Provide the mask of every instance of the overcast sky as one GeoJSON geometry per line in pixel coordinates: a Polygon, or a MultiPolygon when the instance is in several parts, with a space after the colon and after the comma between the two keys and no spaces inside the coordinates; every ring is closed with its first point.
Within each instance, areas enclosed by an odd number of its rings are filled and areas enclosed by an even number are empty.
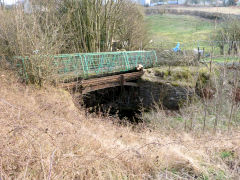
{"type": "Polygon", "coordinates": [[[4,0],[5,4],[8,5],[14,4],[17,0],[4,0]]]}

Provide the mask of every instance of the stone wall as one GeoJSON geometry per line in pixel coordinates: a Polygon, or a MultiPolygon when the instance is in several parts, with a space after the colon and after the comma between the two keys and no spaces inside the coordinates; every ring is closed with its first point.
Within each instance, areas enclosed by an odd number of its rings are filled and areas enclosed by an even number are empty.
{"type": "Polygon", "coordinates": [[[196,94],[200,97],[202,97],[201,93],[206,89],[211,90],[213,96],[214,92],[212,81],[209,75],[209,71],[207,67],[193,66],[176,66],[172,67],[162,66],[160,67],[144,70],[144,74],[139,81],[139,96],[142,101],[142,103],[145,108],[149,108],[157,104],[170,109],[179,109],[183,105],[187,103],[191,102],[192,97],[196,94]]]}
{"type": "Polygon", "coordinates": [[[174,86],[169,83],[154,82],[141,80],[139,82],[140,87],[139,90],[139,95],[142,101],[142,103],[145,108],[149,108],[155,105],[155,104],[162,105],[167,108],[177,110],[182,105],[192,98],[194,91],[192,88],[188,88],[179,86],[174,86]]]}

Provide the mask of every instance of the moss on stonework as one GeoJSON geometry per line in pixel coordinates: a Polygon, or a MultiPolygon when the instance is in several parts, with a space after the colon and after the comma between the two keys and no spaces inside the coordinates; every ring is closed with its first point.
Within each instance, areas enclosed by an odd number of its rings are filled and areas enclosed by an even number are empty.
{"type": "Polygon", "coordinates": [[[200,80],[202,84],[206,84],[210,78],[210,75],[209,68],[205,66],[175,66],[171,67],[165,66],[160,66],[162,67],[158,67],[145,70],[145,72],[142,78],[142,80],[147,81],[149,81],[157,83],[169,83],[174,86],[188,87],[192,87],[193,89],[196,85],[196,82],[200,80]]]}

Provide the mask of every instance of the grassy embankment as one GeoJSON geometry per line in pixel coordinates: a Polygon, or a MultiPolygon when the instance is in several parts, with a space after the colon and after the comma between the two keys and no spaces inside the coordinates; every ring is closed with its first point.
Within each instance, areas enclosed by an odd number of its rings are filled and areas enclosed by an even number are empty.
{"type": "MultiPolygon", "coordinates": [[[[234,125],[229,133],[218,131],[214,134],[207,130],[204,135],[201,130],[195,133],[188,128],[184,132],[184,124],[190,122],[196,127],[200,118],[199,113],[203,114],[203,106],[192,106],[183,110],[179,113],[160,110],[155,112],[151,116],[159,126],[154,128],[144,124],[123,126],[118,123],[118,118],[106,117],[85,114],[84,110],[76,107],[71,95],[66,91],[47,86],[41,89],[20,83],[19,77],[14,73],[0,69],[0,124],[1,128],[0,135],[0,179],[77,179],[143,179],[237,179],[239,175],[239,144],[239,132],[234,125]],[[171,127],[169,121],[177,127],[171,127]]],[[[207,117],[207,124],[212,123],[216,115],[214,107],[207,117]]],[[[221,124],[227,122],[220,115],[221,124]]]]}
{"type": "MultiPolygon", "coordinates": [[[[221,133],[213,134],[209,133],[203,134],[196,134],[188,133],[178,129],[177,132],[169,129],[165,126],[167,130],[149,129],[141,125],[133,127],[131,125],[125,126],[120,126],[112,117],[105,117],[85,116],[83,111],[77,109],[74,104],[71,96],[68,92],[50,87],[42,89],[38,89],[18,83],[18,77],[1,69],[0,78],[0,123],[1,127],[0,138],[0,157],[1,161],[0,168],[0,179],[7,179],[97,179],[137,179],[230,179],[237,178],[238,169],[239,151],[239,133],[233,130],[231,134],[221,133]]],[[[162,113],[157,116],[161,117],[161,121],[166,122],[169,120],[169,115],[162,113]]]]}
{"type": "Polygon", "coordinates": [[[174,43],[179,42],[183,45],[190,47],[191,46],[195,44],[193,43],[199,40],[205,41],[203,40],[209,40],[210,38],[210,34],[213,30],[214,29],[214,25],[212,21],[210,21],[196,17],[191,16],[181,15],[163,14],[165,15],[156,15],[146,16],[146,20],[148,29],[151,37],[156,44],[160,42],[169,43],[174,43]]]}

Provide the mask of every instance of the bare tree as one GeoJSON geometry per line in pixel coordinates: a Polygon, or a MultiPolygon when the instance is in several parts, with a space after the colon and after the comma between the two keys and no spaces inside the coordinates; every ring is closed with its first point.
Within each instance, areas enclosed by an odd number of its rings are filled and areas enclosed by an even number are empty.
{"type": "Polygon", "coordinates": [[[4,0],[0,0],[0,5],[3,10],[5,4],[4,0]]]}
{"type": "Polygon", "coordinates": [[[144,35],[143,26],[143,15],[138,7],[130,1],[126,0],[104,0],[83,0],[79,1],[73,0],[64,0],[60,6],[59,15],[60,18],[63,19],[63,28],[65,32],[66,38],[66,44],[68,44],[68,47],[72,47],[76,48],[72,51],[84,52],[105,51],[112,51],[113,40],[117,40],[122,46],[125,42],[126,49],[135,49],[140,47],[143,42],[134,42],[134,40],[143,40],[144,35]]]}

